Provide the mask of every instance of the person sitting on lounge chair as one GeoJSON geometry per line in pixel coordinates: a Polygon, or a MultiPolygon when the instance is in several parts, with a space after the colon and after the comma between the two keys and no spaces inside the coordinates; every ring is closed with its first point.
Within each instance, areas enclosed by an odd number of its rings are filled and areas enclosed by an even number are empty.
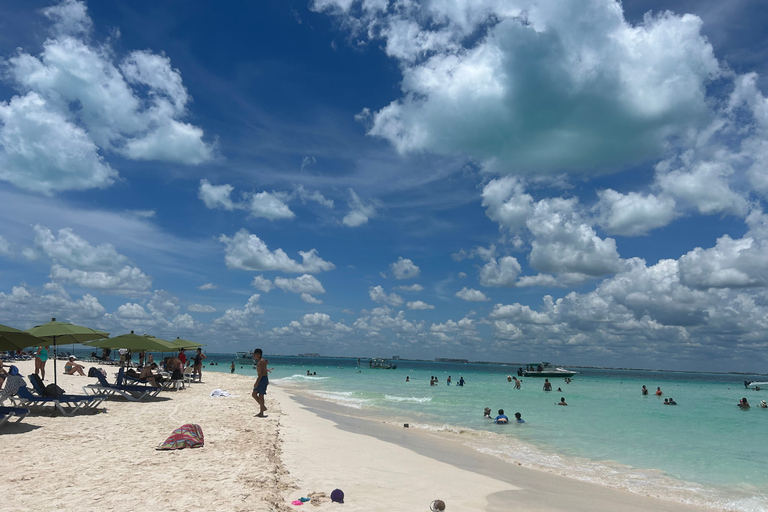
{"type": "Polygon", "coordinates": [[[150,365],[144,367],[142,371],[139,375],[139,380],[149,382],[153,387],[157,388],[161,387],[158,381],[159,377],[153,373],[153,370],[156,370],[158,366],[155,362],[150,365]]]}
{"type": "Polygon", "coordinates": [[[75,362],[76,358],[74,355],[70,355],[68,361],[65,365],[64,370],[65,375],[73,375],[77,373],[82,376],[85,376],[84,370],[84,366],[80,364],[75,362]]]}
{"type": "Polygon", "coordinates": [[[16,395],[20,387],[26,386],[26,383],[15,365],[11,365],[8,370],[8,374],[5,380],[3,388],[0,392],[0,403],[7,399],[16,395]]]}

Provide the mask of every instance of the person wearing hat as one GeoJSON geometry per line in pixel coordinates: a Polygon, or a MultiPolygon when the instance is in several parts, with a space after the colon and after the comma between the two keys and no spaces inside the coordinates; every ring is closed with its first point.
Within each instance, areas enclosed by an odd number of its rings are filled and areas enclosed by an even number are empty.
{"type": "Polygon", "coordinates": [[[10,365],[2,390],[0,390],[0,403],[7,399],[16,395],[19,388],[26,386],[26,383],[15,365],[10,365]]]}
{"type": "Polygon", "coordinates": [[[491,412],[491,408],[489,407],[485,407],[484,410],[484,418],[491,419],[492,419],[491,412]]]}
{"type": "Polygon", "coordinates": [[[82,376],[85,376],[84,370],[84,366],[80,364],[75,362],[77,358],[73,355],[70,355],[68,360],[64,367],[64,373],[67,375],[73,375],[76,373],[82,376]]]}

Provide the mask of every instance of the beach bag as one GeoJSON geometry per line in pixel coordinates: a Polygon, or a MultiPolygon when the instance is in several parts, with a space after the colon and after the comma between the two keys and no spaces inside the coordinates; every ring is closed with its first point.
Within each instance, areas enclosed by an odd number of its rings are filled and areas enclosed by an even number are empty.
{"type": "Polygon", "coordinates": [[[182,449],[187,447],[191,448],[204,447],[204,436],[201,426],[197,424],[186,424],[175,430],[172,435],[165,440],[166,441],[156,448],[158,450],[173,450],[182,449]]]}
{"type": "Polygon", "coordinates": [[[48,397],[58,397],[64,395],[65,391],[60,387],[52,383],[45,387],[44,390],[43,396],[48,397]]]}

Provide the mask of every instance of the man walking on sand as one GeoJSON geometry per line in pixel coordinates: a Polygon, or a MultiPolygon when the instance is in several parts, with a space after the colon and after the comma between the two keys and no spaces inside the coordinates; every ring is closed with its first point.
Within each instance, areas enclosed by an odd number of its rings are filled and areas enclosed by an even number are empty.
{"type": "Polygon", "coordinates": [[[267,361],[262,358],[262,351],[260,348],[256,348],[253,353],[253,358],[257,366],[257,379],[255,383],[252,395],[259,405],[260,409],[259,413],[255,416],[260,417],[265,417],[264,413],[267,409],[265,405],[265,395],[268,384],[267,367],[267,361]]]}

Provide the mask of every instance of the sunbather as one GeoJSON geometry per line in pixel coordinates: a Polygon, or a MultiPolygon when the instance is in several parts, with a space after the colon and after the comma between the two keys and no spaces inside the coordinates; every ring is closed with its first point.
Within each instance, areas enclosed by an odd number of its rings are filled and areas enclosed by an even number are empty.
{"type": "Polygon", "coordinates": [[[70,354],[68,362],[65,364],[64,371],[65,375],[71,375],[78,374],[82,376],[85,376],[84,370],[84,366],[80,364],[75,362],[76,357],[70,354]]]}
{"type": "Polygon", "coordinates": [[[0,403],[7,399],[16,395],[20,387],[26,386],[26,383],[20,374],[18,369],[15,365],[11,365],[8,371],[8,375],[5,380],[3,388],[0,392],[0,403]]]}
{"type": "Polygon", "coordinates": [[[152,363],[151,365],[145,366],[139,376],[140,380],[150,383],[154,387],[159,389],[160,385],[157,381],[158,377],[153,372],[153,370],[156,370],[158,366],[156,363],[152,363]]]}

